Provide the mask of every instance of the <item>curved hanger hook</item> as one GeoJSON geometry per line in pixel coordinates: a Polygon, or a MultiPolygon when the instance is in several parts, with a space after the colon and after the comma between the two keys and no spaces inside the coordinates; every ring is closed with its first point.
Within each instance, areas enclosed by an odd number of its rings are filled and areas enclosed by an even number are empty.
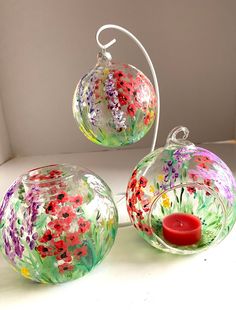
{"type": "Polygon", "coordinates": [[[146,50],[139,40],[130,32],[126,29],[120,26],[112,24],[107,24],[99,28],[96,34],[96,40],[98,45],[101,49],[105,51],[106,49],[110,47],[115,43],[116,43],[116,39],[115,38],[106,44],[102,44],[99,39],[99,37],[102,31],[108,29],[116,29],[126,34],[138,45],[145,57],[147,61],[151,71],[154,83],[154,85],[157,97],[157,113],[154,131],[153,139],[151,147],[151,151],[154,151],[156,143],[159,126],[160,114],[160,96],[159,87],[155,70],[150,57],[146,50]]]}
{"type": "Polygon", "coordinates": [[[104,45],[99,41],[99,36],[100,34],[103,30],[111,28],[110,26],[114,26],[112,25],[103,25],[103,26],[99,28],[96,34],[96,39],[97,43],[102,50],[104,50],[110,47],[115,43],[116,43],[116,39],[115,38],[108,43],[104,45]]]}

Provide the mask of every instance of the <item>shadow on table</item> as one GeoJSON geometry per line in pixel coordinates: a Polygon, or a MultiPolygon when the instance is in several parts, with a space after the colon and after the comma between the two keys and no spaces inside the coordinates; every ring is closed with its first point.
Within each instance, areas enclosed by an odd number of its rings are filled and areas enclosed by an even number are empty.
{"type": "Polygon", "coordinates": [[[3,299],[8,298],[9,294],[11,296],[11,300],[14,295],[24,294],[26,298],[31,293],[36,291],[40,292],[44,290],[52,289],[54,286],[33,282],[30,280],[24,278],[18,273],[13,270],[5,261],[4,262],[2,258],[0,260],[0,304],[3,299]]]}
{"type": "Polygon", "coordinates": [[[151,264],[155,265],[159,264],[163,267],[166,266],[170,266],[179,262],[183,262],[189,259],[194,256],[189,256],[175,255],[163,252],[153,247],[138,235],[137,231],[132,227],[127,227],[119,230],[118,235],[116,239],[115,244],[109,256],[110,263],[115,264],[129,264],[134,266],[151,264]]]}
{"type": "MultiPolygon", "coordinates": [[[[191,256],[181,256],[173,255],[161,252],[151,246],[141,238],[138,235],[136,231],[133,227],[120,229],[113,248],[109,254],[99,266],[93,272],[77,282],[79,285],[83,280],[88,281],[93,281],[93,276],[100,277],[108,268],[111,273],[117,269],[117,265],[122,266],[123,264],[126,268],[118,268],[121,274],[124,269],[124,276],[127,271],[127,266],[135,272],[141,269],[149,268],[153,266],[155,269],[160,268],[162,271],[182,262],[183,264],[191,256]]],[[[15,296],[27,298],[31,295],[36,295],[46,291],[57,289],[58,285],[42,284],[37,283],[26,279],[9,267],[7,263],[0,258],[0,304],[5,298],[10,298],[12,303],[15,296]]]]}

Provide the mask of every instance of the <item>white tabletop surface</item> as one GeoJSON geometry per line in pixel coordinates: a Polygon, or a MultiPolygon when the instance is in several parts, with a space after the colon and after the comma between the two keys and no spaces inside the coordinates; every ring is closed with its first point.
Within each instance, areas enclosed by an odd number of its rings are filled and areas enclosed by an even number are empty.
{"type": "MultiPolygon", "coordinates": [[[[104,261],[89,274],[80,279],[59,285],[47,285],[37,284],[23,278],[12,270],[4,260],[0,257],[0,309],[71,309],[122,309],[146,309],[150,308],[157,309],[234,309],[235,305],[234,297],[235,291],[236,265],[236,226],[224,241],[218,246],[200,254],[189,256],[179,256],[162,253],[153,248],[140,238],[133,227],[121,227],[119,231],[114,245],[111,251],[104,261]]],[[[15,178],[24,171],[41,165],[53,163],[74,163],[84,167],[88,167],[102,177],[110,186],[115,193],[124,191],[129,177],[135,164],[149,151],[145,149],[98,152],[78,154],[66,154],[15,158],[0,166],[0,198],[15,178]]],[[[230,144],[203,145],[217,154],[226,162],[236,175],[236,145],[230,144]]],[[[121,206],[119,210],[120,222],[126,222],[128,218],[125,208],[121,206]]]]}

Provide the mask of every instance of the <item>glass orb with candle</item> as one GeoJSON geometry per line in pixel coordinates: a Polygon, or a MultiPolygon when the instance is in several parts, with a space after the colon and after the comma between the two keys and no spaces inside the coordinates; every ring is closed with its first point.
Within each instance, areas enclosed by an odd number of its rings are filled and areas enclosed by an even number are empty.
{"type": "Polygon", "coordinates": [[[131,65],[125,64],[119,64],[111,62],[111,55],[106,52],[100,52],[98,56],[98,61],[95,67],[79,81],[74,94],[73,103],[73,113],[80,129],[88,139],[97,144],[107,147],[118,147],[128,145],[137,142],[146,135],[152,126],[156,116],[156,105],[157,103],[155,91],[150,81],[142,72],[131,65]]]}
{"type": "Polygon", "coordinates": [[[89,272],[107,255],[113,244],[116,235],[118,224],[117,211],[109,188],[103,180],[89,170],[70,165],[51,165],[32,170],[18,178],[6,193],[0,208],[0,248],[3,255],[16,271],[20,272],[23,276],[37,282],[48,283],[58,283],[79,278],[89,272]]]}
{"type": "Polygon", "coordinates": [[[161,250],[177,254],[192,254],[206,249],[222,241],[231,230],[236,220],[236,182],[229,168],[219,157],[208,150],[197,146],[187,140],[188,134],[188,129],[184,127],[175,127],[169,135],[165,147],[155,150],[138,163],[130,179],[127,189],[127,208],[131,221],[142,237],[153,246],[161,250]],[[182,139],[176,136],[183,133],[182,139]]]}

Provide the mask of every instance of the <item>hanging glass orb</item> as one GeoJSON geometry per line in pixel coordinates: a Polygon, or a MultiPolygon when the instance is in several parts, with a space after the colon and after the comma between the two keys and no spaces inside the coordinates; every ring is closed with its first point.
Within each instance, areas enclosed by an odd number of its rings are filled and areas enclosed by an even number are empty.
{"type": "Polygon", "coordinates": [[[157,102],[154,89],[150,81],[141,71],[130,65],[123,65],[110,62],[112,61],[109,53],[99,53],[98,58],[98,62],[94,68],[79,81],[74,94],[73,103],[73,114],[81,130],[88,139],[95,143],[108,147],[117,147],[132,144],[144,137],[151,127],[156,117],[156,106],[157,102]]]}
{"type": "Polygon", "coordinates": [[[188,133],[187,128],[177,126],[169,135],[165,147],[155,150],[138,163],[128,184],[127,193],[127,207],[131,221],[142,237],[153,246],[164,251],[179,254],[192,254],[206,249],[211,245],[219,243],[231,231],[236,219],[236,182],[232,173],[225,163],[218,157],[208,150],[197,146],[186,140],[188,133]],[[178,139],[176,135],[184,131],[184,137],[178,139]]]}
{"type": "Polygon", "coordinates": [[[102,260],[110,250],[114,242],[118,225],[118,219],[116,207],[113,200],[111,191],[104,181],[90,171],[75,166],[65,165],[53,165],[39,168],[30,171],[17,179],[6,193],[0,208],[0,248],[3,255],[16,271],[20,272],[23,276],[37,282],[48,283],[59,283],[78,278],[86,274],[102,260]]]}

